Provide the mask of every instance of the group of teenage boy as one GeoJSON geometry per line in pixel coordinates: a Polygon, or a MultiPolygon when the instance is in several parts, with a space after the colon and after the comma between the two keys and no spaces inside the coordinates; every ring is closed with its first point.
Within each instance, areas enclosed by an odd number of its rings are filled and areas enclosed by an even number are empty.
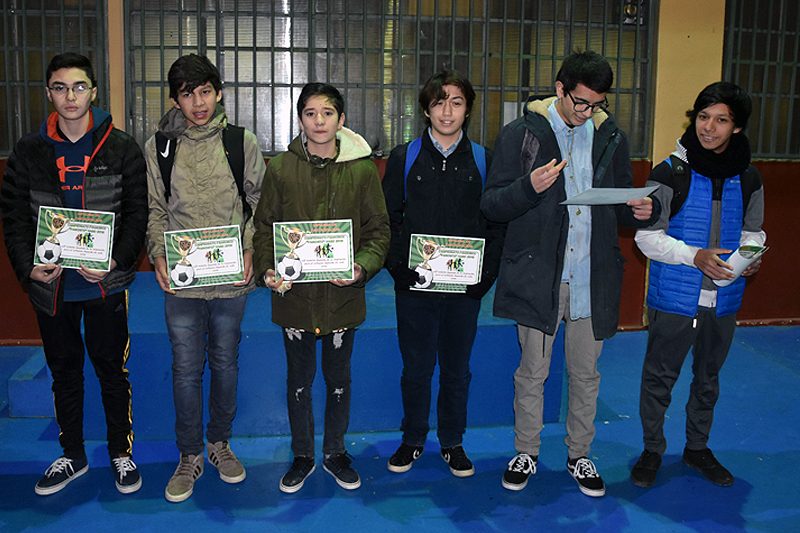
{"type": "MultiPolygon", "coordinates": [[[[671,156],[653,169],[648,184],[660,185],[652,195],[615,205],[563,205],[564,201],[591,188],[631,188],[632,175],[627,138],[607,109],[613,74],[607,59],[587,50],[566,57],[555,79],[555,97],[526,101],[522,116],[502,128],[493,152],[469,140],[466,130],[476,95],[468,79],[448,69],[431,77],[418,94],[426,126],[418,139],[392,149],[382,182],[365,138],[345,127],[344,99],[337,89],[321,82],[304,85],[297,102],[300,134],[266,166],[255,134],[227,123],[219,71],[206,57],[190,54],[175,60],[168,73],[170,107],[142,152],[131,137],[113,126],[110,115],[93,105],[98,89],[90,61],[70,52],[53,57],[46,71],[46,94],[55,109],[38,131],[20,139],[9,158],[0,196],[5,240],[10,260],[36,311],[52,387],[63,455],[50,465],[34,488],[37,495],[55,494],[88,469],[83,436],[83,360],[87,352],[100,382],[113,473],[120,493],[134,493],[143,483],[132,455],[131,389],[125,366],[130,350],[127,320],[128,293],[144,243],[163,296],[171,353],[178,465],[164,492],[168,502],[186,501],[204,470],[205,453],[225,483],[243,482],[247,472],[230,447],[237,402],[238,348],[247,295],[259,285],[272,289],[272,320],[282,328],[287,364],[287,403],[294,460],[278,486],[286,494],[299,491],[316,466],[311,391],[316,369],[316,343],[320,339],[326,396],[322,467],[346,490],[362,484],[344,442],[350,415],[350,362],[356,330],[366,317],[365,284],[385,266],[394,280],[398,337],[402,361],[402,440],[386,466],[394,473],[406,473],[423,453],[428,433],[432,376],[437,362],[441,371],[436,424],[441,456],[454,476],[469,477],[476,471],[463,446],[472,352],[481,300],[496,280],[494,315],[515,320],[522,357],[514,375],[515,451],[501,480],[507,490],[522,490],[537,470],[543,423],[543,385],[548,376],[554,337],[563,322],[568,390],[566,469],[586,496],[604,496],[605,484],[590,456],[600,379],[597,364],[604,340],[616,333],[623,271],[617,231],[620,224],[636,228],[636,244],[651,261],[648,292],[649,335],[639,395],[645,449],[631,470],[632,481],[643,488],[653,484],[666,448],[663,426],[673,387],[688,351],[693,351],[691,392],[686,407],[686,441],[682,460],[719,486],[731,485],[734,479],[707,448],[721,370],[730,346],[746,280],[719,287],[712,281],[734,279],[725,257],[744,241],[763,245],[763,189],[744,132],[751,110],[750,96],[734,84],[719,81],[702,90],[688,114],[689,124],[671,156]],[[351,219],[355,276],[328,282],[294,284],[275,272],[273,222],[351,219]],[[37,218],[40,205],[114,212],[113,256],[110,270],[66,269],[57,264],[33,265],[37,218]],[[233,284],[172,290],[165,255],[164,231],[235,225],[241,228],[244,280],[233,284]],[[460,293],[414,291],[420,275],[409,267],[410,234],[485,238],[481,281],[460,293]],[[204,439],[202,375],[206,360],[210,371],[209,417],[204,439]]],[[[758,270],[758,261],[743,273],[747,277],[758,270]]]]}

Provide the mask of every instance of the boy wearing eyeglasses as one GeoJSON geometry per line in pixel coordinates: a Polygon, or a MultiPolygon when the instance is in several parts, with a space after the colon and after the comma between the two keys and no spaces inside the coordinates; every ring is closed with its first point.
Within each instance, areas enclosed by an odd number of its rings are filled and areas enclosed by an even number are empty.
{"type": "Polygon", "coordinates": [[[614,78],[608,60],[589,50],[570,54],[564,61],[556,77],[554,98],[527,101],[523,116],[504,127],[496,142],[495,155],[480,206],[488,219],[508,224],[494,302],[494,315],[516,320],[522,360],[515,374],[515,455],[509,462],[501,484],[508,490],[522,490],[537,467],[543,423],[543,386],[549,371],[553,341],[560,323],[564,321],[566,366],[569,378],[568,411],[566,423],[567,468],[583,494],[597,498],[605,495],[605,485],[589,455],[592,441],[600,376],[596,367],[603,341],[616,333],[624,261],[618,247],[617,224],[646,227],[660,211],[650,198],[633,199],[625,205],[564,205],[560,203],[590,188],[627,188],[633,185],[627,139],[607,110],[607,95],[614,78]]]}
{"type": "Polygon", "coordinates": [[[125,494],[139,490],[142,481],[132,457],[131,388],[125,366],[131,349],[127,323],[128,288],[135,276],[137,260],[144,242],[147,219],[146,163],[135,139],[114,127],[110,114],[92,105],[97,96],[97,85],[90,60],[80,54],[68,53],[55,56],[48,65],[46,94],[55,109],[36,132],[19,139],[8,162],[0,196],[5,241],[10,260],[35,309],[47,363],[52,375],[55,412],[63,455],[53,462],[34,488],[38,495],[53,495],[88,470],[83,433],[83,385],[84,345],[99,380],[107,427],[108,448],[118,491],[125,494]],[[86,268],[64,269],[57,263],[33,265],[39,207],[43,206],[111,212],[115,213],[111,264],[108,272],[86,268]]]}

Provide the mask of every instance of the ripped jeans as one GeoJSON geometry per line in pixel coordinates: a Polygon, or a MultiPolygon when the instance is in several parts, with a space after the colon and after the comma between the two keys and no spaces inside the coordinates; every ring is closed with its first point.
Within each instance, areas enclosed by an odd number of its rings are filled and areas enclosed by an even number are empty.
{"type": "MultiPolygon", "coordinates": [[[[287,401],[292,440],[292,450],[295,457],[314,457],[314,420],[311,391],[316,371],[316,334],[287,328],[283,331],[287,362],[287,401]]],[[[323,453],[327,455],[345,453],[344,437],[349,424],[351,389],[351,371],[350,362],[354,339],[355,330],[351,329],[320,336],[322,347],[322,370],[326,385],[326,399],[323,453]]]]}

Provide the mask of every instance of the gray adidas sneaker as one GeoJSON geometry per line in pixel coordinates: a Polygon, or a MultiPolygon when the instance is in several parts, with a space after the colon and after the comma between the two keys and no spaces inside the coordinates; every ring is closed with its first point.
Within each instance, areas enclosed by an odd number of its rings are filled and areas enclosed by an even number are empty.
{"type": "Polygon", "coordinates": [[[208,443],[207,447],[209,462],[216,467],[222,480],[227,483],[238,483],[244,480],[246,476],[246,472],[243,466],[231,449],[228,441],[222,441],[215,443],[208,443]]]}
{"type": "Polygon", "coordinates": [[[165,497],[167,501],[174,503],[182,502],[187,499],[192,495],[194,483],[203,474],[204,458],[202,454],[192,455],[181,454],[180,461],[173,475],[170,479],[165,490],[165,497]]]}

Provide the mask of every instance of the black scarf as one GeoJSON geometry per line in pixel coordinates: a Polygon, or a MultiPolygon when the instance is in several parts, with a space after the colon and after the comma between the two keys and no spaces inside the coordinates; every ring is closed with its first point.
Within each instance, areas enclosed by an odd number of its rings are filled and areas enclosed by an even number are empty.
{"type": "Polygon", "coordinates": [[[727,147],[722,153],[718,154],[710,150],[703,148],[697,136],[694,124],[690,124],[680,139],[681,145],[686,149],[688,162],[691,167],[700,174],[709,178],[726,178],[742,174],[750,166],[751,156],[749,142],[746,136],[741,132],[733,134],[727,147]]]}

